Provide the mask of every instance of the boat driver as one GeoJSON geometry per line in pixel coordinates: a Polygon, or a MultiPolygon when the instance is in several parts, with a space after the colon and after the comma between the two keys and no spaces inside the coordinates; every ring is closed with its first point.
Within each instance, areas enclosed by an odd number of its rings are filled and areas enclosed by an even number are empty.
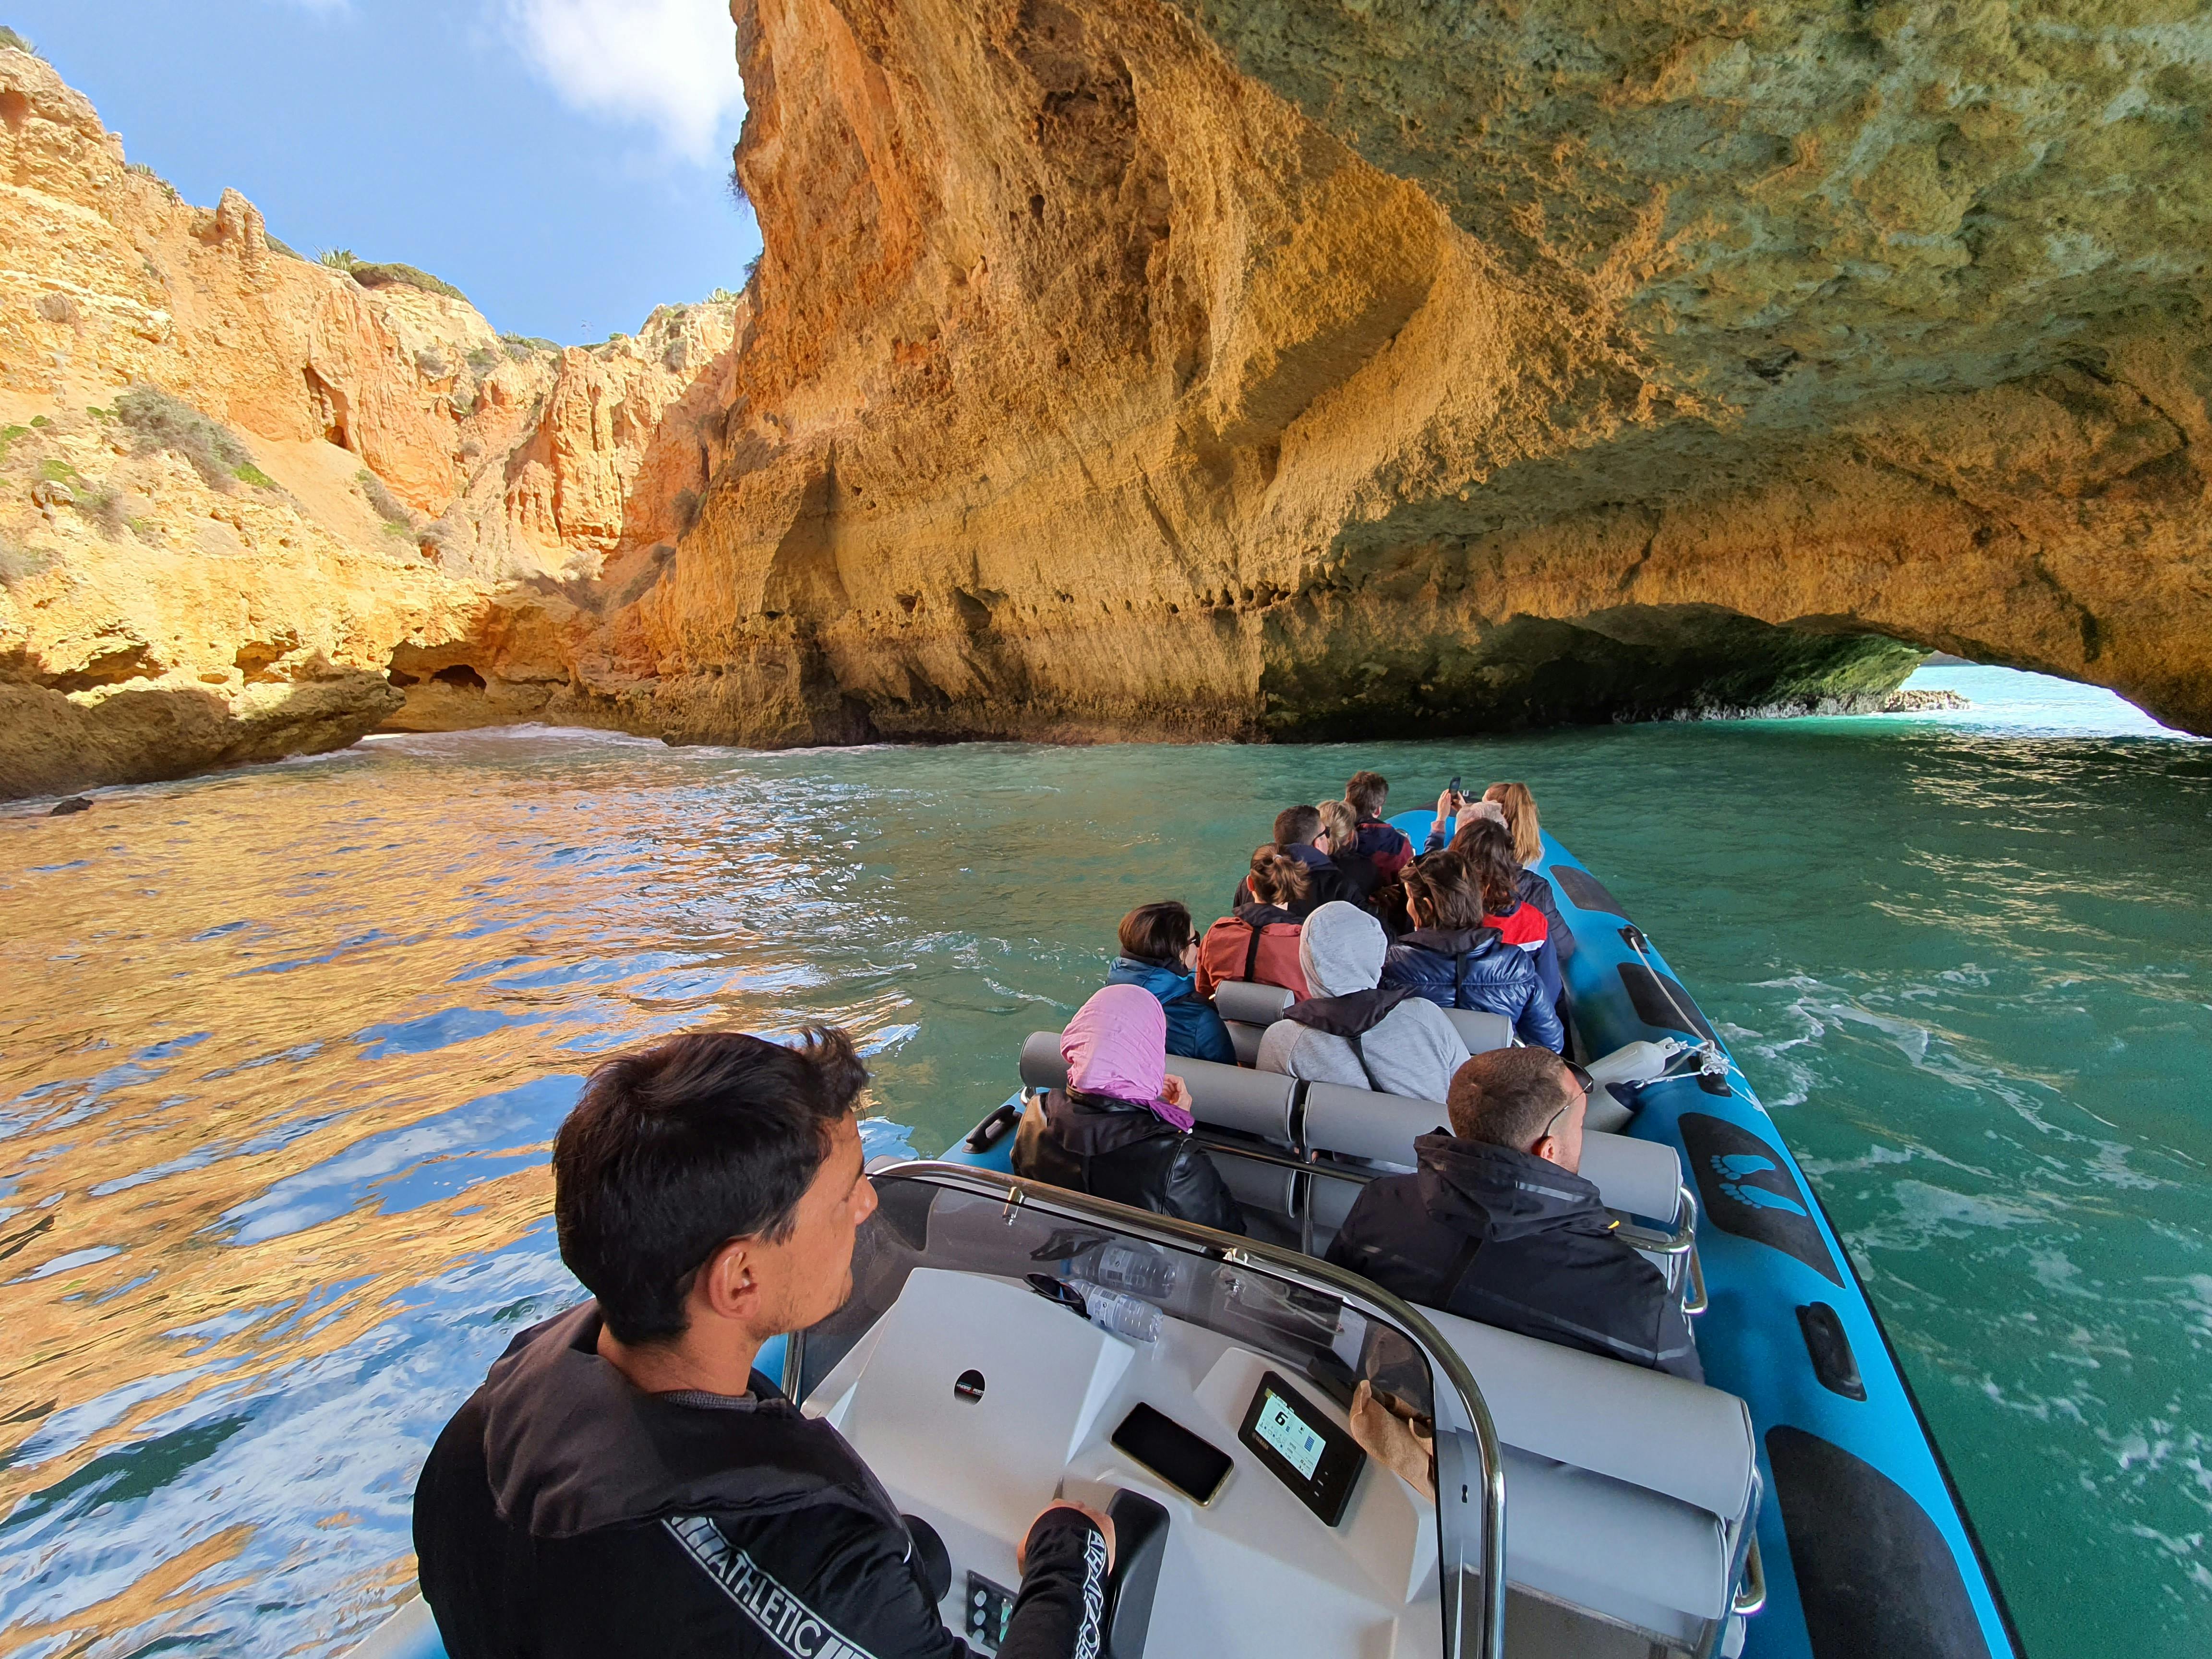
{"type": "Polygon", "coordinates": [[[1451,1127],[1416,1139],[1417,1173],[1373,1180],[1361,1193],[1327,1251],[1327,1260],[1360,1273],[1404,1299],[1511,1331],[1702,1382],[1701,1366],[1681,1305],[1658,1270],[1619,1237],[1595,1186],[1578,1174],[1589,1086],[1586,1073],[1544,1047],[1517,1047],[1474,1054],[1456,1069],[1446,1096],[1451,1127]]]}
{"type": "MultiPolygon", "coordinates": [[[[663,1659],[964,1659],[972,1650],[941,1623],[943,1546],[908,1525],[838,1431],[799,1412],[752,1363],[769,1338],[813,1326],[850,1296],[856,1229],[876,1208],[853,1109],[866,1074],[848,1036],[830,1029],[789,1047],[732,1032],[690,1033],[618,1055],[597,1068],[554,1143],[555,1209],[561,1255],[594,1298],[520,1334],[438,1438],[415,1492],[414,1528],[421,1583],[451,1659],[598,1659],[629,1654],[663,1659]]],[[[1002,1659],[1050,1659],[1097,1652],[1113,1543],[1110,1521],[1080,1504],[1058,1503],[1036,1517],[1023,1547],[1024,1576],[999,1652],[1002,1659]]]]}

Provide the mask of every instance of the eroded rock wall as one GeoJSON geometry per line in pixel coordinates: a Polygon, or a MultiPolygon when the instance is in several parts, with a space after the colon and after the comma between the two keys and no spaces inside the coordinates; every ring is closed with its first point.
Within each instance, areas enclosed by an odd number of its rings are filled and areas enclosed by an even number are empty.
{"type": "Polygon", "coordinates": [[[639,571],[658,571],[707,481],[696,421],[714,412],[743,302],[661,307],[638,333],[584,349],[502,339],[467,302],[403,283],[371,288],[273,244],[258,211],[233,191],[213,210],[189,206],[152,173],[127,166],[121,142],[42,59],[0,48],[0,799],[137,781],[342,745],[380,726],[447,726],[534,717],[572,686],[572,641],[592,633],[612,573],[641,592],[639,571]],[[149,386],[174,402],[133,408],[149,386]]]}
{"type": "Polygon", "coordinates": [[[868,735],[1278,737],[1446,730],[1810,699],[1893,685],[1923,646],[2109,684],[2171,721],[2212,730],[2212,573],[2204,532],[2206,63],[2197,33],[2156,8],[1859,7],[1283,5],[1273,0],[737,0],[750,113],[738,161],[767,243],[701,519],[659,584],[612,620],[580,682],[617,719],[679,738],[791,743],[868,735]]]}

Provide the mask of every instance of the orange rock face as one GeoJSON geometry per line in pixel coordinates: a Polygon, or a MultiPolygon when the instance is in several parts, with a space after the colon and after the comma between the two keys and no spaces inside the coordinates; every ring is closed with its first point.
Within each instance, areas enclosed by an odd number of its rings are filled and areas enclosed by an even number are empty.
{"type": "Polygon", "coordinates": [[[767,242],[701,518],[662,579],[611,621],[580,682],[612,719],[678,738],[778,743],[888,735],[1282,737],[1449,731],[1881,692],[1930,647],[2110,684],[2172,722],[2212,731],[2212,565],[2202,470],[2212,345],[2203,319],[2211,172],[2190,139],[2210,104],[2205,68],[2137,3],[2046,29],[1999,7],[1707,9],[1549,0],[1510,10],[1147,0],[951,5],[921,0],[738,0],[750,115],[738,161],[767,242]]]}
{"type": "Polygon", "coordinates": [[[633,582],[691,511],[707,480],[696,431],[741,320],[742,301],[659,308],[639,333],[585,349],[502,340],[466,301],[399,282],[371,288],[272,244],[258,212],[233,191],[212,210],[191,208],[152,173],[133,169],[89,104],[33,56],[0,48],[0,799],[143,779],[344,744],[381,725],[435,726],[534,717],[572,684],[570,636],[591,633],[606,571],[633,582]]]}

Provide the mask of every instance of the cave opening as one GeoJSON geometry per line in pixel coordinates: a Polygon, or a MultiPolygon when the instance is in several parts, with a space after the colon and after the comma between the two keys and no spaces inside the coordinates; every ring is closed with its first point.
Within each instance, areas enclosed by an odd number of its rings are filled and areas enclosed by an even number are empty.
{"type": "Polygon", "coordinates": [[[483,691],[486,688],[486,680],[476,669],[466,664],[456,664],[435,672],[430,678],[435,681],[457,688],[483,691]]]}

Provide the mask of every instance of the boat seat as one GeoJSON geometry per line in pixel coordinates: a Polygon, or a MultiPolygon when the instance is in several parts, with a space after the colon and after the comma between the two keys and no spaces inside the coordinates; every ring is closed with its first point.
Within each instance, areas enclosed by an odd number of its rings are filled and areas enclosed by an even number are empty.
{"type": "Polygon", "coordinates": [[[1468,1364],[1507,1449],[1508,1577],[1528,1588],[1676,1638],[1695,1636],[1694,1626],[1723,1616],[1732,1590],[1727,1574],[1740,1528],[1751,1522],[1758,1447],[1746,1403],[1722,1390],[1434,1310],[1427,1317],[1468,1364]]]}
{"type": "MultiPolygon", "coordinates": [[[[1315,1081],[1307,1085],[1304,1100],[1304,1144],[1306,1148],[1409,1169],[1415,1164],[1413,1140],[1449,1122],[1447,1108],[1441,1103],[1315,1081]]],[[[1679,1217],[1682,1177],[1679,1154],[1670,1145],[1589,1130],[1584,1133],[1581,1174],[1598,1187],[1607,1208],[1674,1224],[1679,1217]]]]}
{"type": "MultiPolygon", "coordinates": [[[[1169,1056],[1169,1069],[1184,1079],[1191,1092],[1194,1118],[1206,1127],[1262,1138],[1286,1148],[1293,1145],[1291,1118],[1297,1081],[1286,1076],[1181,1056],[1169,1056]]],[[[1020,1060],[1020,1076],[1024,1086],[1040,1091],[1065,1087],[1067,1069],[1060,1052],[1061,1032],[1036,1031],[1024,1041],[1020,1060]]]]}
{"type": "Polygon", "coordinates": [[[1293,993],[1285,988],[1261,981],[1231,981],[1216,986],[1213,1006],[1224,1022],[1237,1022],[1264,1028],[1278,1020],[1296,999],[1293,993]]]}
{"type": "Polygon", "coordinates": [[[1504,1016],[1480,1010],[1451,1008],[1442,1010],[1460,1036],[1471,1055],[1516,1046],[1517,1042],[1511,1021],[1504,1016]]]}
{"type": "Polygon", "coordinates": [[[1296,998],[1289,989],[1264,981],[1226,981],[1215,988],[1214,1005],[1223,1021],[1241,1066],[1255,1066],[1260,1044],[1267,1027],[1279,1018],[1296,998]]]}

